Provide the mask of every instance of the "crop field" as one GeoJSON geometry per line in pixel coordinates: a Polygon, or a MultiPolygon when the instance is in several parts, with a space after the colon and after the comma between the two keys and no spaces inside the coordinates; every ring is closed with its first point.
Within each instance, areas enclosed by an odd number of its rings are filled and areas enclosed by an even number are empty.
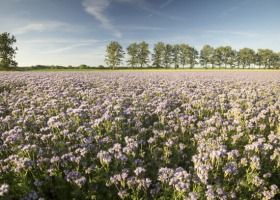
{"type": "Polygon", "coordinates": [[[136,200],[145,199],[207,200],[222,199],[279,199],[280,171],[280,72],[258,71],[206,71],[130,72],[20,72],[0,73],[0,199],[6,200],[19,199],[25,200],[70,199],[132,199],[136,200]]]}

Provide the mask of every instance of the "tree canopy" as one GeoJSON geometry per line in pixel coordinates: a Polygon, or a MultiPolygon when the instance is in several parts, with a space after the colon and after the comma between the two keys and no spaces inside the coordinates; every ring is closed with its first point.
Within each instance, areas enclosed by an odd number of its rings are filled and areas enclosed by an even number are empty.
{"type": "Polygon", "coordinates": [[[108,45],[106,50],[107,54],[106,53],[105,61],[110,68],[114,70],[117,66],[121,64],[125,53],[124,52],[122,49],[122,47],[118,42],[114,41],[108,45]]]}
{"type": "MultiPolygon", "coordinates": [[[[127,61],[128,65],[132,67],[141,66],[139,67],[149,66],[149,56],[151,55],[152,66],[169,68],[172,67],[176,68],[189,66],[189,68],[193,68],[199,63],[201,67],[208,68],[210,64],[212,68],[218,67],[219,68],[238,68],[242,67],[243,69],[248,68],[255,68],[280,69],[280,52],[275,52],[269,49],[260,49],[256,52],[252,49],[245,47],[238,50],[233,49],[231,46],[220,46],[215,48],[209,45],[204,45],[200,52],[195,48],[185,43],[172,45],[164,42],[157,42],[154,46],[152,54],[150,52],[148,43],[143,41],[138,44],[134,42],[127,47],[127,53],[129,57],[127,61]]],[[[107,47],[107,51],[106,60],[108,65],[112,68],[117,65],[120,64],[124,53],[120,44],[112,41],[107,47]]]]}
{"type": "Polygon", "coordinates": [[[8,70],[8,69],[13,67],[17,67],[17,63],[14,59],[16,54],[17,48],[18,47],[13,47],[13,44],[16,43],[16,38],[9,33],[5,32],[5,33],[0,34],[0,69],[4,70],[8,70]]]}

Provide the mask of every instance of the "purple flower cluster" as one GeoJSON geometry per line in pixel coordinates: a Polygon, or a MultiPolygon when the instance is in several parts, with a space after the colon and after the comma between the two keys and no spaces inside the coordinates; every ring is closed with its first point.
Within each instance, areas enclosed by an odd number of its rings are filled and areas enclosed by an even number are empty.
{"type": "Polygon", "coordinates": [[[54,73],[30,72],[26,73],[10,72],[0,73],[0,87],[5,89],[0,91],[0,199],[164,199],[279,199],[280,149],[280,76],[279,72],[237,71],[224,72],[220,71],[197,72],[126,72],[54,73]]]}

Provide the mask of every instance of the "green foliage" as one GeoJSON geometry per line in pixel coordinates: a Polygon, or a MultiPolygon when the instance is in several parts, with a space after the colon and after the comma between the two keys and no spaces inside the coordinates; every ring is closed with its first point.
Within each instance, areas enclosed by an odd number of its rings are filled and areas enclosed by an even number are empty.
{"type": "Polygon", "coordinates": [[[223,56],[223,62],[225,67],[227,67],[229,64],[232,57],[234,57],[234,51],[231,46],[226,46],[224,47],[223,56]]]}
{"type": "Polygon", "coordinates": [[[180,47],[181,52],[180,57],[180,61],[183,66],[183,69],[187,63],[188,65],[189,63],[190,46],[187,44],[181,44],[180,47]]]}
{"type": "Polygon", "coordinates": [[[277,57],[276,68],[279,69],[280,67],[280,51],[278,54],[277,52],[277,57]]]}
{"type": "Polygon", "coordinates": [[[172,61],[172,57],[170,56],[172,56],[172,52],[173,48],[172,45],[168,44],[166,44],[164,50],[163,62],[165,66],[165,68],[168,68],[170,65],[172,61]]]}
{"type": "Polygon", "coordinates": [[[15,61],[14,60],[17,49],[18,48],[14,48],[13,45],[16,41],[16,39],[15,37],[10,35],[10,34],[6,32],[1,34],[0,35],[0,70],[7,70],[13,67],[17,67],[17,62],[15,61]]]}
{"type": "MultiPolygon", "coordinates": [[[[162,42],[158,42],[154,45],[152,57],[152,68],[167,68],[172,66],[176,69],[182,65],[184,69],[187,64],[191,70],[196,64],[200,63],[200,66],[206,69],[211,65],[212,69],[216,66],[220,68],[230,68],[232,69],[236,67],[249,68],[258,66],[259,68],[280,69],[280,53],[276,53],[269,49],[259,49],[257,53],[252,49],[248,48],[243,48],[238,51],[229,46],[220,46],[215,48],[205,44],[199,53],[195,48],[190,46],[186,43],[173,45],[162,42]]],[[[144,41],[138,44],[134,42],[127,47],[127,52],[130,57],[127,61],[129,67],[135,68],[139,67],[140,69],[145,65],[149,68],[148,64],[150,52],[149,49],[149,44],[144,41]]],[[[108,53],[110,48],[111,49],[117,48],[117,42],[113,42],[107,46],[107,54],[105,60],[110,67],[110,68],[114,69],[114,56],[108,56],[111,55],[117,55],[113,53],[108,53]],[[115,47],[110,47],[110,45],[115,47]]],[[[119,57],[119,62],[123,57],[123,51],[119,57]]],[[[125,66],[121,69],[128,69],[125,66]]]]}
{"type": "Polygon", "coordinates": [[[130,57],[127,61],[128,65],[134,68],[138,65],[142,68],[143,66],[148,65],[150,52],[149,49],[149,44],[144,41],[142,41],[142,42],[138,44],[135,42],[131,44],[127,47],[127,53],[130,57]]]}
{"type": "Polygon", "coordinates": [[[230,64],[232,66],[233,66],[235,59],[234,60],[235,55],[235,51],[229,46],[220,46],[215,49],[214,56],[215,64],[217,64],[220,69],[223,64],[225,68],[230,64]]]}
{"type": "Polygon", "coordinates": [[[243,69],[246,67],[249,67],[250,69],[251,64],[253,64],[254,63],[256,59],[256,55],[254,50],[249,48],[242,48],[244,49],[240,49],[238,53],[238,63],[242,65],[243,69]]]}
{"type": "Polygon", "coordinates": [[[130,44],[127,48],[127,53],[130,57],[127,61],[128,65],[132,67],[132,68],[137,67],[135,66],[139,63],[138,52],[138,47],[137,43],[133,42],[135,43],[130,44]]]}
{"type": "Polygon", "coordinates": [[[232,50],[232,53],[229,59],[228,65],[229,64],[231,68],[233,68],[237,66],[238,66],[238,52],[236,50],[232,50]]]}
{"type": "Polygon", "coordinates": [[[135,43],[130,44],[127,48],[127,52],[130,57],[127,61],[128,65],[134,68],[138,65],[142,68],[142,67],[146,65],[147,67],[149,60],[149,54],[150,56],[149,45],[144,41],[142,41],[142,42],[138,44],[134,42],[135,43]]]}
{"type": "Polygon", "coordinates": [[[193,47],[191,47],[187,44],[181,44],[180,47],[180,59],[181,63],[183,66],[183,67],[187,64],[191,65],[190,66],[190,68],[193,68],[195,64],[197,64],[198,55],[198,51],[193,47]]]}
{"type": "Polygon", "coordinates": [[[106,67],[102,65],[98,65],[98,67],[96,68],[103,69],[106,67]]]}
{"type": "Polygon", "coordinates": [[[88,68],[87,65],[83,64],[82,63],[79,67],[79,69],[84,69],[88,68]]]}
{"type": "Polygon", "coordinates": [[[271,63],[271,64],[274,69],[279,69],[279,53],[277,53],[273,52],[271,63]]]}
{"type": "Polygon", "coordinates": [[[141,69],[144,65],[148,65],[149,61],[149,57],[150,53],[149,48],[149,44],[144,41],[142,41],[142,42],[138,44],[138,56],[139,62],[141,69]]]}
{"type": "Polygon", "coordinates": [[[114,70],[117,66],[121,64],[125,53],[124,52],[122,49],[122,47],[118,42],[114,41],[107,46],[106,52],[107,52],[105,59],[106,64],[112,69],[114,70]]]}
{"type": "Polygon", "coordinates": [[[272,50],[268,49],[258,49],[258,55],[260,56],[259,60],[260,58],[260,64],[264,66],[264,68],[271,68],[273,65],[275,61],[275,59],[274,52],[272,50]]]}
{"type": "Polygon", "coordinates": [[[179,67],[180,55],[180,45],[177,44],[173,46],[172,53],[172,61],[176,69],[177,68],[179,67]]]}
{"type": "Polygon", "coordinates": [[[192,69],[195,65],[196,63],[197,65],[198,53],[198,52],[194,47],[190,47],[189,56],[190,69],[191,67],[192,69]]]}
{"type": "Polygon", "coordinates": [[[155,65],[157,67],[161,67],[163,64],[164,54],[165,48],[165,44],[162,42],[158,42],[158,43],[154,45],[154,53],[152,55],[153,65],[155,65]]]}
{"type": "Polygon", "coordinates": [[[211,63],[211,60],[213,60],[214,52],[214,48],[208,45],[204,45],[200,52],[200,64],[206,68],[207,68],[209,63],[211,63]]]}

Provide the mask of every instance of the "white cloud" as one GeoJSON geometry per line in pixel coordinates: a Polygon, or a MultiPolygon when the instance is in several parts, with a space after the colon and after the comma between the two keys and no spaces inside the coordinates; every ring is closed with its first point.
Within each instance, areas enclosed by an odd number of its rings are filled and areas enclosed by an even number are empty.
{"type": "MultiPolygon", "coordinates": [[[[145,0],[83,0],[82,4],[86,12],[92,15],[100,22],[103,27],[113,33],[115,37],[120,38],[122,35],[121,31],[118,29],[116,27],[108,17],[105,13],[105,10],[109,7],[111,3],[128,3],[133,4],[138,7],[150,13],[147,17],[150,17],[156,14],[156,15],[168,18],[173,20],[177,20],[180,19],[180,18],[162,13],[156,10],[151,8],[149,3],[145,0]]],[[[168,1],[163,4],[162,4],[160,8],[163,8],[175,0],[168,0],[168,1]]],[[[157,28],[155,29],[146,28],[145,30],[158,30],[157,28]]]]}
{"type": "Polygon", "coordinates": [[[232,7],[230,8],[225,10],[221,12],[222,17],[225,15],[227,15],[231,13],[236,11],[237,9],[238,11],[238,7],[232,7]]]}
{"type": "Polygon", "coordinates": [[[253,32],[245,31],[230,31],[214,30],[208,30],[203,32],[205,33],[203,34],[212,35],[229,35],[238,36],[247,37],[251,37],[251,38],[259,36],[259,34],[253,32]]]}
{"type": "Polygon", "coordinates": [[[158,27],[143,26],[130,26],[126,28],[128,28],[129,29],[136,30],[140,30],[155,31],[160,31],[165,29],[158,27]]]}
{"type": "Polygon", "coordinates": [[[68,46],[61,48],[54,49],[40,53],[43,54],[48,54],[61,53],[75,48],[78,47],[92,45],[89,43],[86,43],[82,44],[77,44],[68,46]]]}
{"type": "Polygon", "coordinates": [[[34,31],[51,31],[56,30],[60,28],[63,28],[63,30],[71,31],[75,31],[74,27],[73,29],[69,24],[63,22],[53,21],[43,21],[39,22],[29,22],[28,24],[15,29],[13,32],[15,34],[23,34],[34,31]]]}
{"type": "Polygon", "coordinates": [[[92,15],[100,22],[101,22],[102,26],[113,33],[115,37],[120,38],[122,35],[120,31],[116,29],[109,19],[108,18],[104,13],[104,11],[110,4],[109,0],[84,0],[82,3],[85,9],[85,11],[92,15]]]}
{"type": "Polygon", "coordinates": [[[169,0],[167,1],[160,6],[160,9],[163,8],[175,0],[169,0]]]}
{"type": "Polygon", "coordinates": [[[97,40],[91,39],[77,39],[73,38],[71,39],[58,39],[60,40],[54,39],[41,39],[23,40],[18,40],[18,43],[21,44],[45,44],[43,43],[52,44],[83,44],[85,43],[90,44],[94,44],[101,41],[97,40]]]}
{"type": "MultiPolygon", "coordinates": [[[[149,12],[148,16],[146,17],[151,17],[155,15],[173,20],[182,20],[183,18],[177,16],[171,15],[164,13],[152,8],[147,2],[143,1],[139,1],[138,3],[137,1],[137,6],[146,11],[149,12]]],[[[168,1],[161,5],[160,8],[160,9],[166,6],[172,2],[173,1],[175,0],[168,0],[168,1]]]]}

